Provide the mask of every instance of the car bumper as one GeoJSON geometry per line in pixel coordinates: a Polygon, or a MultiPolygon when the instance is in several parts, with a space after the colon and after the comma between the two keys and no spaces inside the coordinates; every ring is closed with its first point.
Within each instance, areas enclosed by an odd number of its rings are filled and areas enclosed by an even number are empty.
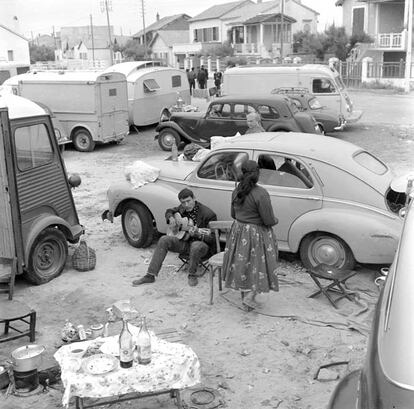
{"type": "Polygon", "coordinates": [[[363,111],[361,110],[354,110],[356,111],[352,111],[352,113],[346,119],[346,123],[354,123],[358,121],[362,116],[363,115],[363,111]]]}
{"type": "MultiPolygon", "coordinates": [[[[339,120],[339,125],[335,127],[334,128],[335,131],[342,131],[345,127],[347,122],[344,117],[341,116],[339,120]]],[[[362,116],[362,111],[361,114],[362,116]]]]}

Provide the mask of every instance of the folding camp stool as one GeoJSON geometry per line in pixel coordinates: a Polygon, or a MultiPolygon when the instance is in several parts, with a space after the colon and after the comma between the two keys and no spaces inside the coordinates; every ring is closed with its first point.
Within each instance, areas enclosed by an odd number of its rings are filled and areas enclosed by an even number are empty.
{"type": "Polygon", "coordinates": [[[357,293],[348,290],[345,283],[348,279],[355,275],[356,271],[342,271],[332,266],[324,264],[318,264],[318,265],[308,270],[307,271],[319,289],[307,297],[312,298],[320,294],[324,294],[327,299],[336,309],[338,308],[336,304],[341,298],[346,298],[354,302],[354,299],[357,295],[357,293]],[[323,285],[320,280],[323,280],[331,282],[327,285],[323,285]],[[333,293],[340,294],[334,299],[331,294],[333,293]]]}
{"type": "MultiPolygon", "coordinates": [[[[189,255],[187,254],[180,253],[178,256],[179,260],[181,260],[182,264],[178,269],[177,272],[188,266],[189,262],[189,255]]],[[[202,271],[201,274],[197,274],[196,276],[198,277],[202,277],[207,272],[209,267],[208,264],[208,259],[209,258],[200,260],[198,267],[201,267],[202,271]]]]}

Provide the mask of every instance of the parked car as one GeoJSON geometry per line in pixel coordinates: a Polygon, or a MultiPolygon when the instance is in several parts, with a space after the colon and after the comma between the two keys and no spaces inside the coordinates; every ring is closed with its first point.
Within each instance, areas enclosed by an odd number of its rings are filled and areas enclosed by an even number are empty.
{"type": "Polygon", "coordinates": [[[345,270],[354,268],[355,262],[388,264],[392,263],[401,229],[402,221],[398,213],[405,202],[405,194],[393,191],[390,186],[394,176],[386,165],[367,151],[353,144],[321,135],[298,133],[268,132],[256,134],[250,134],[228,139],[209,153],[202,162],[151,161],[151,165],[160,168],[160,175],[156,181],[134,190],[128,182],[113,184],[108,191],[109,209],[106,213],[108,220],[121,215],[124,235],[132,246],[143,247],[150,245],[156,231],[165,234],[167,227],[164,215],[165,209],[177,204],[177,193],[184,187],[192,188],[197,199],[215,211],[219,220],[229,220],[231,195],[242,164],[247,159],[256,160],[261,168],[259,183],[268,190],[279,222],[276,228],[279,249],[286,252],[299,253],[303,264],[308,267],[323,263],[345,270]]]}
{"type": "Polygon", "coordinates": [[[295,104],[286,96],[268,95],[270,96],[256,97],[249,96],[221,97],[211,102],[205,113],[183,112],[173,113],[168,121],[161,122],[156,129],[159,146],[164,150],[171,150],[172,143],[175,139],[177,146],[183,141],[187,143],[194,142],[203,146],[209,146],[211,136],[234,136],[238,132],[243,135],[248,129],[246,115],[250,112],[260,112],[262,125],[266,131],[275,131],[320,133],[319,128],[314,118],[307,113],[299,112],[295,104]]]}
{"type": "Polygon", "coordinates": [[[346,122],[341,114],[338,119],[338,114],[329,110],[320,103],[319,99],[309,92],[306,88],[290,87],[283,87],[279,88],[276,88],[271,91],[271,94],[288,95],[298,108],[300,112],[307,112],[313,115],[319,127],[320,132],[323,134],[343,130],[345,126],[346,122]]]}
{"type": "Polygon", "coordinates": [[[414,395],[414,323],[412,319],[414,308],[414,277],[413,273],[414,263],[414,205],[412,199],[406,212],[401,238],[396,255],[387,276],[376,307],[364,366],[360,369],[352,372],[342,379],[334,390],[327,409],[388,409],[392,408],[405,409],[413,409],[414,395]]]}

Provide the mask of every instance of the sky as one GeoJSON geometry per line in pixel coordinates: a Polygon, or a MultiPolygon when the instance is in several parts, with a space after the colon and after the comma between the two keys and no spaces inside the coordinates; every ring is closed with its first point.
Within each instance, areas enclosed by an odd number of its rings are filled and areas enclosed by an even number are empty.
{"type": "MultiPolygon", "coordinates": [[[[107,25],[105,10],[105,0],[0,0],[0,23],[3,19],[5,14],[17,15],[20,27],[20,32],[28,38],[41,34],[51,34],[54,30],[58,32],[61,26],[78,26],[90,24],[90,14],[94,25],[107,25]]],[[[155,22],[157,11],[163,17],[175,14],[185,13],[193,17],[210,7],[217,4],[227,3],[235,0],[210,0],[206,1],[188,0],[107,0],[110,11],[109,15],[110,23],[114,28],[116,34],[132,35],[143,29],[142,8],[142,1],[144,5],[145,27],[155,22]]],[[[302,0],[303,4],[308,6],[320,13],[318,29],[321,31],[335,20],[336,25],[341,25],[341,7],[335,7],[335,0],[302,0]]]]}

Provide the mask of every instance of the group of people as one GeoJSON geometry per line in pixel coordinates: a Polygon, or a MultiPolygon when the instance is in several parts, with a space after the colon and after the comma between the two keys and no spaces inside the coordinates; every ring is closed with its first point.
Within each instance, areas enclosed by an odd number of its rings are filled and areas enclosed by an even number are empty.
{"type": "MultiPolygon", "coordinates": [[[[190,69],[186,69],[187,76],[190,87],[190,92],[191,96],[196,86],[196,80],[200,89],[207,89],[207,83],[209,76],[208,70],[202,64],[200,68],[196,73],[194,66],[190,69]]],[[[220,94],[221,85],[222,81],[222,73],[216,69],[213,76],[214,82],[216,89],[216,95],[220,94]]]]}
{"type": "MultiPolygon", "coordinates": [[[[274,214],[268,191],[257,184],[259,177],[259,165],[254,161],[248,160],[242,164],[240,177],[237,185],[232,194],[230,206],[231,215],[234,220],[226,242],[223,266],[223,272],[225,279],[225,286],[241,292],[243,308],[248,312],[257,306],[255,298],[258,293],[273,291],[278,291],[277,265],[278,253],[276,238],[272,227],[276,225],[278,221],[274,214]]],[[[188,231],[180,238],[175,235],[163,235],[158,242],[146,274],[142,277],[133,281],[133,286],[145,284],[154,282],[169,251],[188,255],[188,284],[195,287],[198,283],[197,268],[201,260],[212,255],[216,252],[214,236],[208,228],[209,222],[217,219],[216,213],[195,199],[194,192],[187,188],[179,192],[178,197],[180,203],[178,207],[167,209],[165,215],[170,231],[178,231],[180,220],[186,218],[191,221],[188,231]]]]}

